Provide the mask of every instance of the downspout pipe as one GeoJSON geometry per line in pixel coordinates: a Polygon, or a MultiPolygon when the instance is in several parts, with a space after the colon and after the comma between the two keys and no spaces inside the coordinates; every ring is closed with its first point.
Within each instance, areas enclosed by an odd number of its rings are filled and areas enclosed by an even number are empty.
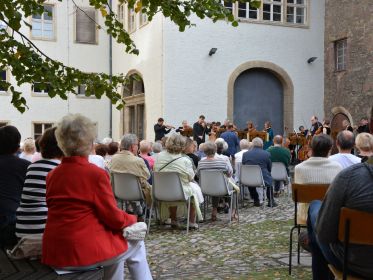
{"type": "MultiPolygon", "coordinates": [[[[113,53],[112,49],[113,45],[112,40],[112,35],[109,35],[109,67],[110,85],[112,82],[113,67],[112,58],[113,53]]],[[[112,125],[113,118],[112,113],[113,115],[112,104],[110,99],[109,104],[109,137],[112,138],[112,133],[113,123],[112,125]]],[[[109,0],[109,5],[112,10],[112,0],[109,0]]]]}

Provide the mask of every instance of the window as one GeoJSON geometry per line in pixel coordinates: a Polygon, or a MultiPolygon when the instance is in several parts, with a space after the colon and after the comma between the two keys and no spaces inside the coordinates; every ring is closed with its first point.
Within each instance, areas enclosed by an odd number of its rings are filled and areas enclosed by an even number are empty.
{"type": "Polygon", "coordinates": [[[80,97],[95,98],[95,95],[94,94],[92,95],[87,96],[86,93],[87,85],[85,84],[81,84],[83,85],[78,86],[77,91],[77,96],[80,97]]]}
{"type": "Polygon", "coordinates": [[[53,127],[53,123],[33,123],[33,131],[34,133],[33,138],[36,139],[41,136],[44,132],[46,130],[52,127],[53,127]]]}
{"type": "Polygon", "coordinates": [[[243,3],[239,2],[238,5],[238,17],[241,18],[258,19],[259,14],[259,10],[254,8],[251,8],[249,4],[250,3],[243,3]]]}
{"type": "Polygon", "coordinates": [[[144,93],[144,84],[142,79],[139,75],[135,74],[134,74],[130,76],[129,79],[128,83],[125,85],[123,85],[123,96],[127,97],[144,93]]]}
{"type": "Polygon", "coordinates": [[[32,86],[32,92],[38,94],[48,94],[50,90],[50,85],[49,83],[45,83],[44,85],[41,83],[35,82],[32,86]]]}
{"type": "Polygon", "coordinates": [[[135,21],[136,17],[136,15],[134,9],[128,9],[128,32],[132,32],[135,31],[136,27],[135,21]]]}
{"type": "Polygon", "coordinates": [[[233,14],[234,12],[234,6],[233,2],[223,1],[222,2],[222,3],[226,9],[230,10],[233,14]]]}
{"type": "Polygon", "coordinates": [[[2,93],[6,92],[7,88],[5,84],[3,86],[2,82],[7,82],[7,70],[0,70],[0,93],[2,93]]]}
{"type": "Polygon", "coordinates": [[[140,15],[140,26],[141,26],[145,25],[148,21],[148,19],[147,14],[140,12],[139,17],[140,15]]]}
{"type": "Polygon", "coordinates": [[[125,12],[125,6],[124,4],[120,4],[119,6],[118,4],[117,11],[118,21],[122,23],[124,26],[125,12]]]}
{"type": "Polygon", "coordinates": [[[305,13],[306,9],[305,0],[287,0],[287,22],[290,23],[304,24],[305,22],[305,13]]]}
{"type": "Polygon", "coordinates": [[[346,65],[347,47],[347,39],[343,39],[335,42],[335,55],[336,71],[341,71],[346,70],[346,65]]]}
{"type": "Polygon", "coordinates": [[[32,15],[31,25],[32,25],[31,33],[31,37],[34,39],[53,40],[54,38],[55,31],[53,17],[54,19],[54,6],[50,5],[44,5],[44,12],[41,14],[36,14],[32,15]]]}
{"type": "Polygon", "coordinates": [[[97,43],[96,28],[96,11],[95,9],[91,7],[85,8],[80,7],[76,9],[76,42],[79,43],[91,44],[95,44],[97,43]]]}
{"type": "Polygon", "coordinates": [[[281,22],[282,20],[282,0],[265,0],[263,3],[263,20],[270,21],[276,21],[281,22]]]}

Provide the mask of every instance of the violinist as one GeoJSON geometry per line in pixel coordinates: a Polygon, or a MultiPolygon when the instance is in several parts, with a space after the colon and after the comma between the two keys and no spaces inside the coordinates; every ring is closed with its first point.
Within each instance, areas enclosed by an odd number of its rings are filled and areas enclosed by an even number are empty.
{"type": "Polygon", "coordinates": [[[182,121],[182,126],[181,126],[176,129],[177,130],[175,131],[180,133],[185,131],[192,130],[192,127],[188,124],[189,123],[185,120],[182,121]]]}
{"type": "Polygon", "coordinates": [[[217,122],[212,122],[211,124],[209,136],[209,141],[214,142],[215,142],[215,141],[218,137],[219,130],[219,126],[215,123],[217,122]]]}
{"type": "Polygon", "coordinates": [[[253,123],[252,121],[248,121],[247,123],[247,127],[243,130],[245,131],[249,132],[247,133],[256,132],[256,128],[253,123]]]}
{"type": "Polygon", "coordinates": [[[353,132],[353,130],[352,126],[351,126],[349,121],[345,119],[345,121],[344,119],[342,123],[343,129],[344,130],[348,130],[352,132],[353,132]]]}
{"type": "Polygon", "coordinates": [[[309,131],[305,129],[304,126],[300,125],[302,126],[299,126],[299,134],[304,135],[302,136],[307,136],[308,132],[309,131]]]}
{"type": "Polygon", "coordinates": [[[330,135],[331,134],[330,121],[329,119],[324,119],[322,127],[322,133],[328,135],[330,135]]]}
{"type": "Polygon", "coordinates": [[[267,138],[263,145],[263,149],[266,150],[271,146],[273,145],[273,141],[274,135],[271,125],[270,121],[266,121],[264,124],[264,129],[263,131],[267,133],[267,138]]]}
{"type": "Polygon", "coordinates": [[[201,143],[204,143],[205,141],[205,134],[208,134],[210,131],[210,129],[205,121],[205,117],[204,115],[200,115],[198,120],[193,126],[193,138],[197,143],[198,147],[201,143]]]}
{"type": "Polygon", "coordinates": [[[316,116],[312,116],[311,119],[311,123],[312,125],[309,132],[312,135],[310,136],[314,136],[316,133],[316,131],[320,128],[318,127],[322,127],[322,124],[319,122],[317,117],[316,116]]]}
{"type": "Polygon", "coordinates": [[[154,125],[155,138],[155,142],[160,140],[174,128],[173,126],[167,125],[164,124],[164,120],[163,118],[159,118],[157,124],[154,125]]]}

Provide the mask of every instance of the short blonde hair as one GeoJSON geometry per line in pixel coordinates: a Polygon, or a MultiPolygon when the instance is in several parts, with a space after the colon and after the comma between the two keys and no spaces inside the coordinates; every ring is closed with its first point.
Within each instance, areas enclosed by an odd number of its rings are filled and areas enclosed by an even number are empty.
{"type": "Polygon", "coordinates": [[[150,142],[146,140],[141,140],[143,141],[140,141],[139,145],[139,149],[141,153],[146,153],[150,152],[151,148],[151,144],[150,142]]]}
{"type": "Polygon", "coordinates": [[[57,141],[58,145],[63,152],[67,156],[88,156],[91,152],[96,135],[96,128],[93,122],[88,118],[80,114],[70,114],[62,118],[62,119],[58,124],[55,134],[57,141]]]}
{"type": "Polygon", "coordinates": [[[373,152],[373,135],[372,135],[368,133],[361,133],[357,135],[355,143],[356,147],[360,150],[366,152],[373,152]]]}
{"type": "Polygon", "coordinates": [[[34,153],[36,148],[34,139],[30,138],[29,138],[25,139],[25,140],[23,144],[23,148],[24,152],[29,153],[34,153]]]}
{"type": "Polygon", "coordinates": [[[173,134],[168,138],[166,142],[165,147],[168,152],[172,154],[178,154],[182,152],[185,146],[186,141],[185,137],[182,136],[178,134],[173,134]]]}

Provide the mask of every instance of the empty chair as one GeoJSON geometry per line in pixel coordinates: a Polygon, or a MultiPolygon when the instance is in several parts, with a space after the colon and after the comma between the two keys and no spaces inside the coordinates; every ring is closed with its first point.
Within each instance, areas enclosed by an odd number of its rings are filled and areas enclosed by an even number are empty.
{"type": "MultiPolygon", "coordinates": [[[[233,199],[235,199],[236,209],[238,216],[238,211],[237,207],[238,203],[238,196],[234,197],[233,195],[235,191],[229,188],[227,179],[225,176],[223,171],[219,170],[200,170],[200,185],[202,192],[205,196],[218,197],[230,197],[229,222],[231,222],[232,216],[233,203],[233,199]]],[[[206,209],[206,205],[207,201],[205,198],[204,213],[204,218],[205,220],[206,209]]]]}
{"type": "MultiPolygon", "coordinates": [[[[271,174],[273,181],[277,181],[282,182],[284,185],[288,185],[289,187],[289,182],[290,182],[285,165],[281,162],[273,162],[272,165],[271,174]]],[[[288,186],[288,196],[290,196],[290,189],[288,186]]]]}
{"type": "Polygon", "coordinates": [[[264,201],[265,197],[265,184],[260,166],[258,165],[241,165],[240,176],[240,184],[242,188],[247,187],[252,188],[256,187],[259,197],[259,201],[264,201]]]}
{"type": "Polygon", "coordinates": [[[150,212],[148,224],[148,234],[150,230],[151,217],[154,205],[156,201],[163,202],[183,202],[187,203],[187,235],[189,231],[189,226],[191,201],[191,197],[186,195],[179,177],[179,174],[176,172],[154,172],[153,177],[153,184],[152,188],[153,192],[153,201],[152,206],[150,212]]]}

